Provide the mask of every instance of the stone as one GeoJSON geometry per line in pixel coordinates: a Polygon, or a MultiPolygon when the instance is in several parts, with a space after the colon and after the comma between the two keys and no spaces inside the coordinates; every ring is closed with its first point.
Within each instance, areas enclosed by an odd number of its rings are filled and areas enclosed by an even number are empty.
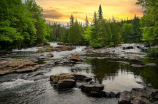
{"type": "Polygon", "coordinates": [[[132,99],[130,104],[151,104],[147,98],[143,97],[135,97],[133,100],[132,99]]]}
{"type": "Polygon", "coordinates": [[[71,56],[71,60],[76,61],[81,61],[81,58],[78,56],[71,56]]]}
{"type": "Polygon", "coordinates": [[[51,75],[50,77],[50,81],[53,81],[53,84],[57,84],[59,80],[60,76],[58,75],[51,75]]]}
{"type": "Polygon", "coordinates": [[[148,63],[145,65],[150,66],[156,66],[156,64],[154,63],[148,63]]]}
{"type": "Polygon", "coordinates": [[[140,56],[132,55],[128,57],[129,60],[134,61],[141,61],[141,57],[140,56]]]}
{"type": "Polygon", "coordinates": [[[21,72],[25,72],[34,71],[40,66],[36,64],[38,63],[35,63],[32,61],[28,59],[4,59],[6,60],[1,60],[0,63],[0,75],[2,75],[15,72],[20,73],[21,72]]]}
{"type": "Polygon", "coordinates": [[[68,79],[75,79],[75,77],[71,74],[64,74],[60,76],[59,80],[68,79]]]}
{"type": "Polygon", "coordinates": [[[130,67],[137,68],[145,68],[147,66],[143,65],[132,64],[131,66],[130,64],[130,67]]]}
{"type": "Polygon", "coordinates": [[[75,87],[76,83],[76,81],[72,79],[62,79],[64,80],[59,80],[59,81],[57,85],[57,89],[60,89],[58,90],[63,89],[75,87]]]}
{"type": "Polygon", "coordinates": [[[152,103],[154,104],[158,104],[158,101],[154,102],[152,103]]]}
{"type": "Polygon", "coordinates": [[[83,81],[88,82],[92,80],[92,78],[87,77],[83,78],[82,82],[83,81]]]}
{"type": "Polygon", "coordinates": [[[97,83],[93,84],[84,84],[81,86],[81,90],[85,92],[89,92],[93,91],[98,92],[102,91],[104,89],[104,85],[100,84],[95,84],[97,83]]]}
{"type": "Polygon", "coordinates": [[[133,46],[126,46],[128,47],[123,47],[123,50],[132,49],[133,49],[133,46]]]}
{"type": "Polygon", "coordinates": [[[123,91],[120,95],[120,97],[118,103],[119,104],[130,104],[131,96],[129,91],[123,91]]]}
{"type": "Polygon", "coordinates": [[[73,74],[73,75],[75,78],[75,80],[79,80],[82,81],[86,76],[79,74],[73,74]]]}
{"type": "Polygon", "coordinates": [[[50,53],[45,56],[49,57],[53,57],[55,56],[51,53],[50,53]]]}

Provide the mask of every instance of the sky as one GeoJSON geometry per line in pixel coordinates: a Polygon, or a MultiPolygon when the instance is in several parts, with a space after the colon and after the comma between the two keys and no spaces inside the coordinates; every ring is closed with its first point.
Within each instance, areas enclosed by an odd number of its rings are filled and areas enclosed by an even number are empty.
{"type": "Polygon", "coordinates": [[[136,14],[138,17],[142,17],[143,15],[143,11],[141,6],[140,5],[136,5],[137,0],[35,0],[37,4],[38,5],[43,8],[43,16],[46,20],[48,22],[56,22],[60,23],[65,24],[71,20],[69,20],[72,13],[74,17],[74,18],[81,22],[84,22],[87,14],[87,16],[90,23],[93,19],[93,15],[95,11],[98,12],[99,6],[100,5],[102,6],[103,16],[106,19],[112,18],[113,15],[117,21],[120,21],[122,19],[127,19],[128,16],[128,19],[133,19],[136,14]]]}

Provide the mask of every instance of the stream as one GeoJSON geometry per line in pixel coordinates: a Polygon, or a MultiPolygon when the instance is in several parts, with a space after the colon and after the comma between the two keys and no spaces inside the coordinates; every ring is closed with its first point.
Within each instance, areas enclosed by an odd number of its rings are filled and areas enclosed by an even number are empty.
{"type": "MultiPolygon", "coordinates": [[[[118,98],[109,98],[101,97],[103,98],[92,97],[87,94],[83,92],[78,88],[72,88],[65,91],[58,91],[54,89],[49,80],[51,74],[52,75],[63,73],[75,73],[85,75],[92,78],[94,82],[105,85],[104,91],[117,93],[125,90],[129,91],[133,88],[142,88],[147,87],[158,88],[158,60],[150,60],[147,56],[146,52],[141,51],[137,44],[123,44],[118,47],[109,48],[110,52],[106,53],[97,50],[93,53],[87,53],[85,50],[86,46],[76,46],[76,49],[69,51],[62,51],[58,52],[56,51],[52,52],[36,53],[36,52],[40,47],[35,47],[18,50],[19,49],[15,49],[10,52],[6,53],[0,54],[0,58],[3,57],[9,57],[19,59],[17,58],[32,59],[36,59],[44,55],[44,56],[48,53],[53,53],[54,57],[47,59],[37,61],[37,63],[42,64],[49,62],[51,60],[58,60],[60,61],[65,60],[69,57],[74,53],[78,54],[83,60],[80,64],[76,64],[72,66],[64,66],[59,64],[53,67],[49,68],[40,68],[34,72],[24,73],[13,73],[1,76],[0,77],[0,104],[80,104],[78,103],[85,104],[118,104],[118,98]],[[142,64],[146,65],[148,63],[155,63],[157,66],[148,66],[142,69],[134,68],[129,67],[132,64],[142,64]],[[128,60],[127,56],[132,55],[139,55],[143,60],[139,62],[135,62],[128,60]],[[135,47],[132,49],[127,49],[125,50],[122,48],[129,45],[135,47]]],[[[51,42],[50,45],[54,47],[59,46],[55,43],[51,42]]],[[[139,46],[144,47],[140,43],[139,46]]]]}

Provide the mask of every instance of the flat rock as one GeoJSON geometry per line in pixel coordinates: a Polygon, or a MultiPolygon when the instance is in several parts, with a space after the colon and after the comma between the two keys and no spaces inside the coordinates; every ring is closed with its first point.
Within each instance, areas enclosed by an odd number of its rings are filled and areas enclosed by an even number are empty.
{"type": "Polygon", "coordinates": [[[148,63],[145,65],[150,66],[156,66],[156,63],[148,63]]]}
{"type": "Polygon", "coordinates": [[[100,84],[93,83],[95,84],[84,84],[81,86],[81,90],[85,92],[89,92],[93,91],[98,92],[102,91],[104,89],[104,85],[100,84]]]}
{"type": "Polygon", "coordinates": [[[71,88],[75,86],[76,85],[76,81],[72,79],[62,79],[64,80],[59,80],[59,81],[57,85],[57,89],[60,89],[58,90],[62,89],[71,88]]]}
{"type": "Polygon", "coordinates": [[[143,65],[133,64],[131,65],[130,66],[130,67],[137,68],[145,68],[147,66],[143,65]]]}
{"type": "Polygon", "coordinates": [[[128,59],[132,61],[141,61],[141,57],[140,56],[132,55],[127,57],[129,58],[128,59]]]}
{"type": "Polygon", "coordinates": [[[78,74],[74,74],[72,75],[76,78],[74,79],[77,80],[81,81],[87,76],[79,74],[78,74]]]}

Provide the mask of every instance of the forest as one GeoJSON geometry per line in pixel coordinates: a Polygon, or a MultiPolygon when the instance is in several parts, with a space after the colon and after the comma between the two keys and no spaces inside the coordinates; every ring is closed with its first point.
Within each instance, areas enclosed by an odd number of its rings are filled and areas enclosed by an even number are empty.
{"type": "Polygon", "coordinates": [[[20,47],[24,47],[33,46],[43,43],[54,41],[59,41],[73,45],[90,45],[95,48],[98,48],[106,46],[116,46],[121,43],[144,43],[152,45],[157,45],[158,43],[158,2],[155,0],[138,0],[136,4],[141,5],[144,9],[144,16],[140,18],[135,15],[133,19],[129,21],[128,17],[125,19],[120,20],[122,21],[117,21],[114,16],[108,20],[103,17],[103,13],[101,5],[99,5],[99,9],[94,13],[93,17],[93,21],[88,21],[88,15],[85,16],[85,22],[83,23],[79,22],[71,13],[70,22],[66,25],[55,23],[47,23],[43,17],[42,12],[42,8],[36,4],[35,0],[26,0],[25,3],[22,3],[21,0],[0,0],[0,49],[11,49],[20,47]]]}

